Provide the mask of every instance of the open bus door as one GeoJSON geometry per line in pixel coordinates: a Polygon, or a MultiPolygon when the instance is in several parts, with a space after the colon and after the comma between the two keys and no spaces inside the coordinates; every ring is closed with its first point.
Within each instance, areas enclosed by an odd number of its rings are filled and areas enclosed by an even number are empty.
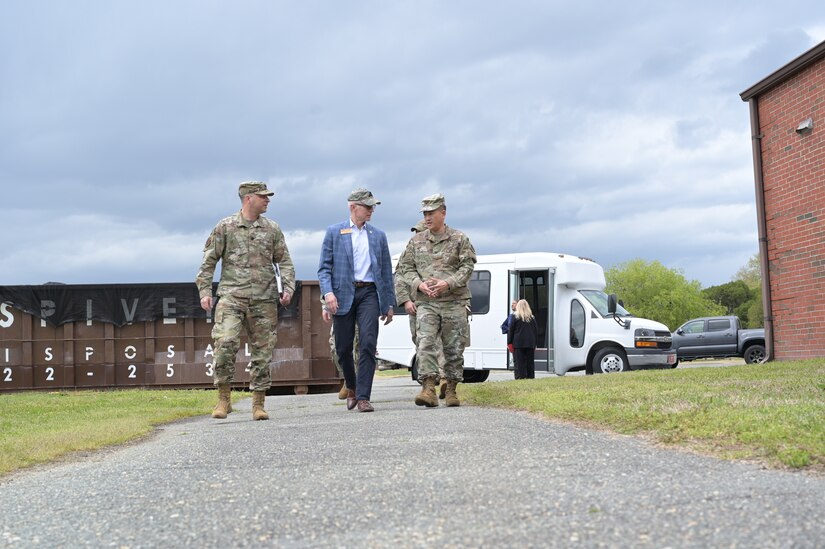
{"type": "MultiPolygon", "coordinates": [[[[537,322],[538,334],[538,341],[535,353],[535,371],[554,372],[553,325],[554,281],[554,270],[550,269],[542,270],[519,270],[509,271],[508,288],[507,314],[511,314],[510,305],[513,300],[524,299],[528,302],[537,322]]],[[[508,369],[513,369],[512,357],[508,351],[508,369]]]]}

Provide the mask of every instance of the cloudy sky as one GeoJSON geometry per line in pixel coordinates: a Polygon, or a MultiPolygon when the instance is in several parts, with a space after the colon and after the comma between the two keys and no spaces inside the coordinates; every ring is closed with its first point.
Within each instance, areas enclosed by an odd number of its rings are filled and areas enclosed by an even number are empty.
{"type": "Polygon", "coordinates": [[[264,180],[277,193],[267,215],[282,224],[300,279],[314,279],[324,227],[347,218],[346,196],[354,187],[367,186],[382,202],[372,220],[389,234],[391,253],[402,251],[424,195],[442,191],[447,197],[449,224],[468,233],[479,254],[515,251],[555,251],[590,257],[607,267],[636,258],[659,261],[707,287],[729,281],[758,249],[748,108],[737,94],[825,39],[825,14],[819,1],[753,2],[676,2],[447,1],[166,1],[11,0],[0,7],[0,284],[178,282],[194,280],[205,240],[216,221],[238,210],[237,186],[243,180],[264,180]]]}

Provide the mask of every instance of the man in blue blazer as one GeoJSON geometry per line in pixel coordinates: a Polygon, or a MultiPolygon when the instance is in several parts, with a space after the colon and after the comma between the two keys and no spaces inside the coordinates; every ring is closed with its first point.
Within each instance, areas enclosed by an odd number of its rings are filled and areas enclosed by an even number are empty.
{"type": "Polygon", "coordinates": [[[375,206],[381,203],[367,189],[358,188],[347,197],[350,215],[347,221],[329,226],[324,237],[318,271],[320,289],[324,299],[323,316],[326,321],[332,319],[338,361],[344,374],[347,391],[347,410],[357,407],[360,412],[374,412],[370,401],[374,372],[379,317],[386,324],[392,321],[395,297],[390,253],[385,233],[369,223],[375,206]],[[359,331],[359,359],[357,375],[353,360],[353,349],[356,323],[359,331]]]}

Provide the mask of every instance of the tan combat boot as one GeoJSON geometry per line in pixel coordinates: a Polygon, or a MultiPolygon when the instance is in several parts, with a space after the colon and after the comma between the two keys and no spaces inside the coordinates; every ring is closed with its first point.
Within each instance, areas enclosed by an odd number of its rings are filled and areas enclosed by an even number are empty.
{"type": "Polygon", "coordinates": [[[233,410],[231,402],[231,385],[227,385],[227,396],[226,413],[229,414],[233,412],[233,410]]]}
{"type": "Polygon", "coordinates": [[[253,416],[253,420],[268,420],[269,417],[264,408],[265,400],[265,391],[253,391],[253,405],[252,410],[253,416]]]}
{"type": "Polygon", "coordinates": [[[348,394],[348,390],[346,386],[346,383],[344,382],[338,394],[338,399],[342,400],[346,399],[348,394]]]}
{"type": "Polygon", "coordinates": [[[439,395],[439,399],[443,400],[446,396],[447,380],[443,379],[441,382],[438,395],[439,395]]]}
{"type": "Polygon", "coordinates": [[[425,378],[422,383],[422,390],[415,398],[415,404],[419,406],[436,407],[439,405],[437,396],[435,390],[436,379],[431,377],[425,378]]]}
{"type": "Polygon", "coordinates": [[[457,382],[456,380],[448,380],[446,383],[447,386],[446,391],[446,397],[445,402],[447,407],[460,406],[460,401],[457,396],[456,392],[457,382]]]}
{"type": "Polygon", "coordinates": [[[223,419],[227,418],[227,414],[231,412],[231,390],[229,384],[218,385],[218,402],[212,413],[212,418],[223,419]]]}

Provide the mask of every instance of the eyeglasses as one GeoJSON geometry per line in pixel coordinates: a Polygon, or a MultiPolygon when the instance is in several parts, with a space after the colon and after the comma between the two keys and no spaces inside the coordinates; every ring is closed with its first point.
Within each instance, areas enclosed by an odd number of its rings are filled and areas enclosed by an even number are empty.
{"type": "Polygon", "coordinates": [[[375,205],[369,206],[366,205],[362,203],[358,203],[358,205],[366,209],[371,211],[375,209],[375,205]]]}

